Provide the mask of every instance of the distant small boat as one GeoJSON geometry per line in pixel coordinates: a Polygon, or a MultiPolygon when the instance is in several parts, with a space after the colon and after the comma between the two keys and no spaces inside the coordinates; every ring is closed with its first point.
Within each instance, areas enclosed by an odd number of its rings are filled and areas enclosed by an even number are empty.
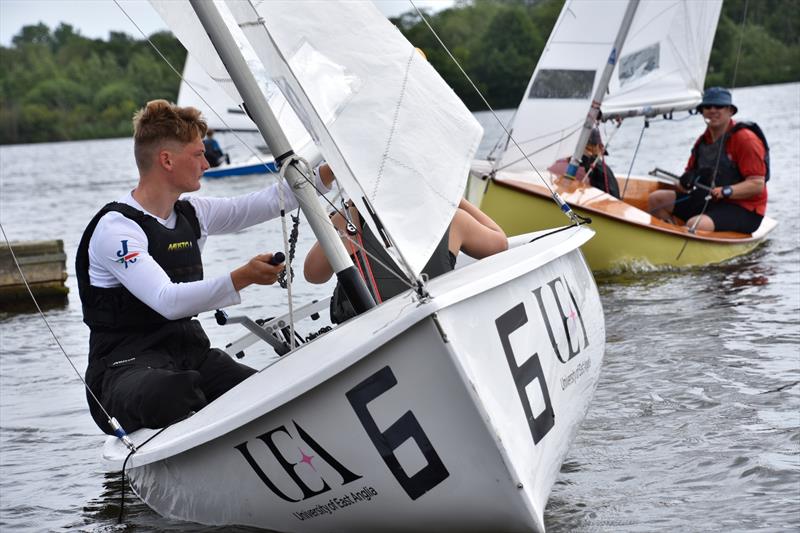
{"type": "Polygon", "coordinates": [[[225,164],[208,169],[203,175],[203,177],[210,178],[222,178],[226,177],[277,172],[277,168],[271,155],[267,157],[252,157],[244,161],[225,164]]]}
{"type": "Polygon", "coordinates": [[[564,178],[551,165],[568,154],[582,154],[592,121],[586,117],[591,107],[600,108],[603,120],[640,116],[651,117],[695,108],[701,99],[711,47],[721,8],[721,0],[664,2],[653,0],[579,2],[567,0],[536,67],[510,128],[525,156],[508,140],[506,150],[494,161],[477,161],[473,164],[467,197],[498,222],[508,235],[518,235],[552,226],[555,220],[547,207],[552,201],[552,188],[577,213],[591,218],[597,235],[582,248],[588,262],[594,271],[711,265],[747,253],[759,245],[778,223],[767,216],[754,234],[727,232],[689,232],[688,228],[663,222],[648,212],[647,195],[658,189],[676,189],[676,180],[667,177],[617,176],[623,199],[619,200],[583,182],[564,178]],[[541,176],[532,170],[531,163],[540,170],[541,176]]]}

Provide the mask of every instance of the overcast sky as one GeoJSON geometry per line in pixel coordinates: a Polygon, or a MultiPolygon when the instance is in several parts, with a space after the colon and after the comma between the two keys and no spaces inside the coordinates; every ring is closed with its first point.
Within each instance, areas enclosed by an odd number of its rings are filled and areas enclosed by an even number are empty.
{"type": "MultiPolygon", "coordinates": [[[[12,38],[24,26],[43,22],[53,30],[62,22],[70,24],[85,37],[107,39],[110,31],[122,31],[140,40],[142,35],[120,9],[112,0],[0,0],[0,45],[9,46],[12,38]]],[[[166,28],[158,15],[146,0],[119,0],[120,4],[146,35],[166,28]]],[[[414,9],[408,0],[376,0],[375,2],[381,11],[389,17],[414,9]]],[[[451,6],[454,0],[415,0],[416,7],[437,10],[451,6]]]]}

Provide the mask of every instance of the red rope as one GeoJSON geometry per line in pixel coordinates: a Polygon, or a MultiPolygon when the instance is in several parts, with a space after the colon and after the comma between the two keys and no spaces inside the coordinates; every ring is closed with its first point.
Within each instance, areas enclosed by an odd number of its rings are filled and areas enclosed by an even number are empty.
{"type": "Polygon", "coordinates": [[[359,252],[364,263],[365,268],[369,275],[369,279],[362,270],[360,265],[361,261],[356,261],[359,265],[359,273],[366,282],[371,283],[377,303],[382,303],[382,299],[371,268],[371,265],[368,259],[365,247],[363,243],[361,232],[357,232],[357,238],[360,248],[359,252]]]}

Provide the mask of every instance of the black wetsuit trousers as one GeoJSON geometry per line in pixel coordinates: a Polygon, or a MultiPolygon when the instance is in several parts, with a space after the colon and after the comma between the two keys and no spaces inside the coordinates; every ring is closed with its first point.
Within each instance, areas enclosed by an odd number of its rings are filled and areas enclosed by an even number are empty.
{"type": "MultiPolygon", "coordinates": [[[[254,369],[235,361],[223,351],[211,347],[208,339],[197,320],[185,320],[168,324],[146,334],[126,335],[93,332],[91,342],[93,350],[104,351],[114,345],[108,356],[92,358],[87,374],[87,381],[108,413],[117,419],[127,433],[142,428],[160,428],[179,420],[202,408],[254,373],[254,369]]],[[[101,411],[93,405],[92,414],[99,427],[107,433],[113,433],[101,411]]]]}

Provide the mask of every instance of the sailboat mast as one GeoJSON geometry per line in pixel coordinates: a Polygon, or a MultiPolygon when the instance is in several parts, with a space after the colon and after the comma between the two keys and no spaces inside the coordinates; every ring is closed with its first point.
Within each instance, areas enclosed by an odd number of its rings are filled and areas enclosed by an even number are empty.
{"type": "MultiPolygon", "coordinates": [[[[271,110],[238,47],[213,2],[202,0],[189,0],[243,100],[250,116],[275,157],[276,164],[280,165],[294,154],[291,145],[271,110]]],[[[320,204],[313,189],[292,161],[284,174],[294,193],[336,276],[356,311],[360,313],[375,306],[374,300],[351,260],[338,234],[320,204]]]]}
{"type": "Polygon", "coordinates": [[[565,174],[566,177],[574,179],[592,129],[596,123],[600,112],[600,108],[617,62],[620,56],[640,0],[629,0],[627,7],[622,19],[621,24],[608,59],[597,86],[573,155],[571,158],[565,174]]]}

